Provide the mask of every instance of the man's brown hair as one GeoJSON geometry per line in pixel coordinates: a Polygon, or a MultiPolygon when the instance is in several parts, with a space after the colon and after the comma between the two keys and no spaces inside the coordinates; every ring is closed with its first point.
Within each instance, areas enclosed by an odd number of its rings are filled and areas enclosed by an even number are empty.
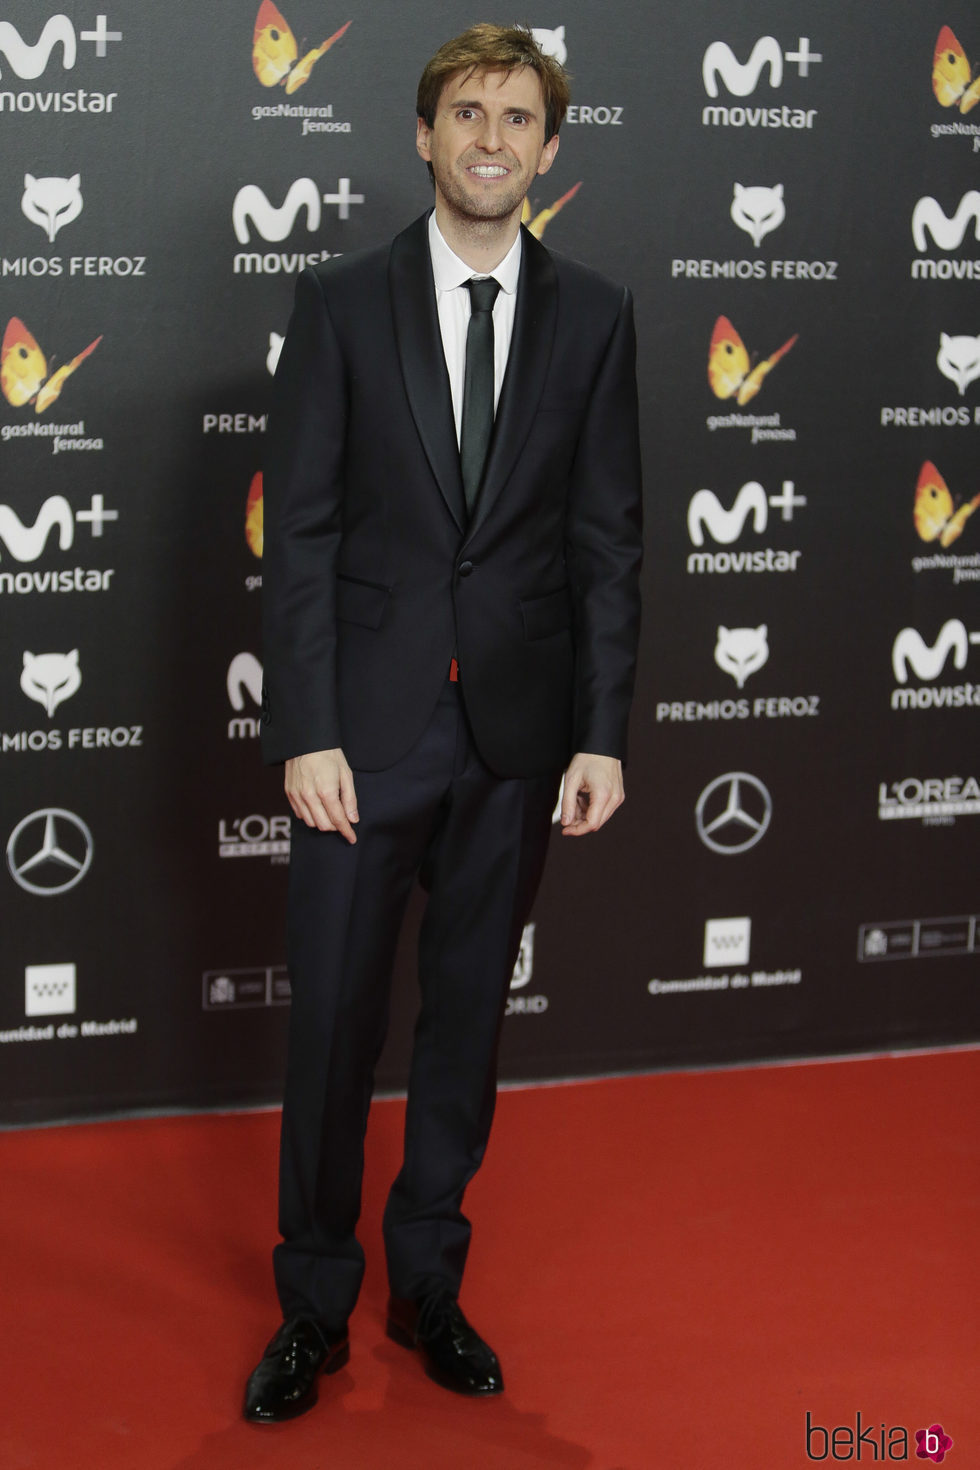
{"type": "Polygon", "coordinates": [[[480,22],[444,44],[427,63],[419,82],[417,94],[417,114],[432,129],[439,100],[446,82],[457,73],[512,71],[527,67],[535,72],[540,81],[545,108],[545,143],[558,132],[567,110],[570,94],[567,74],[558,62],[544,53],[529,29],[522,26],[504,27],[480,22]]]}

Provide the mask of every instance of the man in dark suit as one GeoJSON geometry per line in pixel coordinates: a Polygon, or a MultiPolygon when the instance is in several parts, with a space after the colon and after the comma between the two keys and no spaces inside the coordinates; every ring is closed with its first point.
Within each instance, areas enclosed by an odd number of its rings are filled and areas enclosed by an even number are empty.
{"type": "Polygon", "coordinates": [[[421,1000],[409,1081],[404,1161],[384,1213],[391,1338],[421,1352],[427,1371],[452,1389],[485,1395],[503,1388],[499,1360],[465,1319],[457,1301],[470,1237],[462,1195],[483,1157],[493,1113],[498,1033],[522,931],[540,880],[561,773],[563,836],[595,832],[623,800],[622,769],[639,623],[640,501],[634,337],[630,294],[585,267],[552,255],[519,224],[529,185],[552,166],[568,98],[566,76],[523,29],[478,25],[440,48],[419,82],[417,146],[435,181],[435,208],[385,247],[337,259],[302,274],[276,380],[265,481],[263,750],[266,760],[283,763],[293,820],[288,939],[293,998],[280,1158],[280,1233],[273,1264],[284,1320],[247,1384],[245,1415],[258,1422],[290,1418],[316,1401],[316,1376],[348,1361],[347,1325],[364,1271],[357,1235],[366,1122],[376,1060],[385,1035],[392,960],[407,897],[417,877],[429,893],[418,953],[421,1000]]]}

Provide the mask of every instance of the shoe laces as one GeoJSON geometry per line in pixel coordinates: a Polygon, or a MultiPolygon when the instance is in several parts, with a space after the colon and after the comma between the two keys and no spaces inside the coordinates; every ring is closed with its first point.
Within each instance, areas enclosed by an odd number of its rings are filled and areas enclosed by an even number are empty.
{"type": "Polygon", "coordinates": [[[419,1304],[416,1328],[417,1337],[424,1340],[436,1335],[440,1329],[452,1321],[459,1309],[455,1296],[449,1288],[441,1287],[429,1293],[419,1304]]]}

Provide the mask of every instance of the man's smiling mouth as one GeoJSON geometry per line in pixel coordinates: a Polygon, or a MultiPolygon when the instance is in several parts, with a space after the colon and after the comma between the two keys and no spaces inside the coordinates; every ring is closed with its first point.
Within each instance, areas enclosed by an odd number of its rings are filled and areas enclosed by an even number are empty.
{"type": "Polygon", "coordinates": [[[509,174],[510,170],[501,165],[472,165],[468,167],[467,172],[479,178],[486,179],[492,179],[505,177],[509,174]]]}

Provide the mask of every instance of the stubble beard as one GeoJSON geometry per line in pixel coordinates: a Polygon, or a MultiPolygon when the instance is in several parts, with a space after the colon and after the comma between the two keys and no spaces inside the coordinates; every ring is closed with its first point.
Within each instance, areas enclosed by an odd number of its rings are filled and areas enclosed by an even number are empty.
{"type": "Polygon", "coordinates": [[[527,190],[527,181],[515,169],[506,181],[508,187],[493,195],[480,196],[478,184],[473,190],[451,170],[435,173],[436,183],[446,204],[460,225],[470,232],[483,236],[492,235],[521,209],[527,190]]]}

